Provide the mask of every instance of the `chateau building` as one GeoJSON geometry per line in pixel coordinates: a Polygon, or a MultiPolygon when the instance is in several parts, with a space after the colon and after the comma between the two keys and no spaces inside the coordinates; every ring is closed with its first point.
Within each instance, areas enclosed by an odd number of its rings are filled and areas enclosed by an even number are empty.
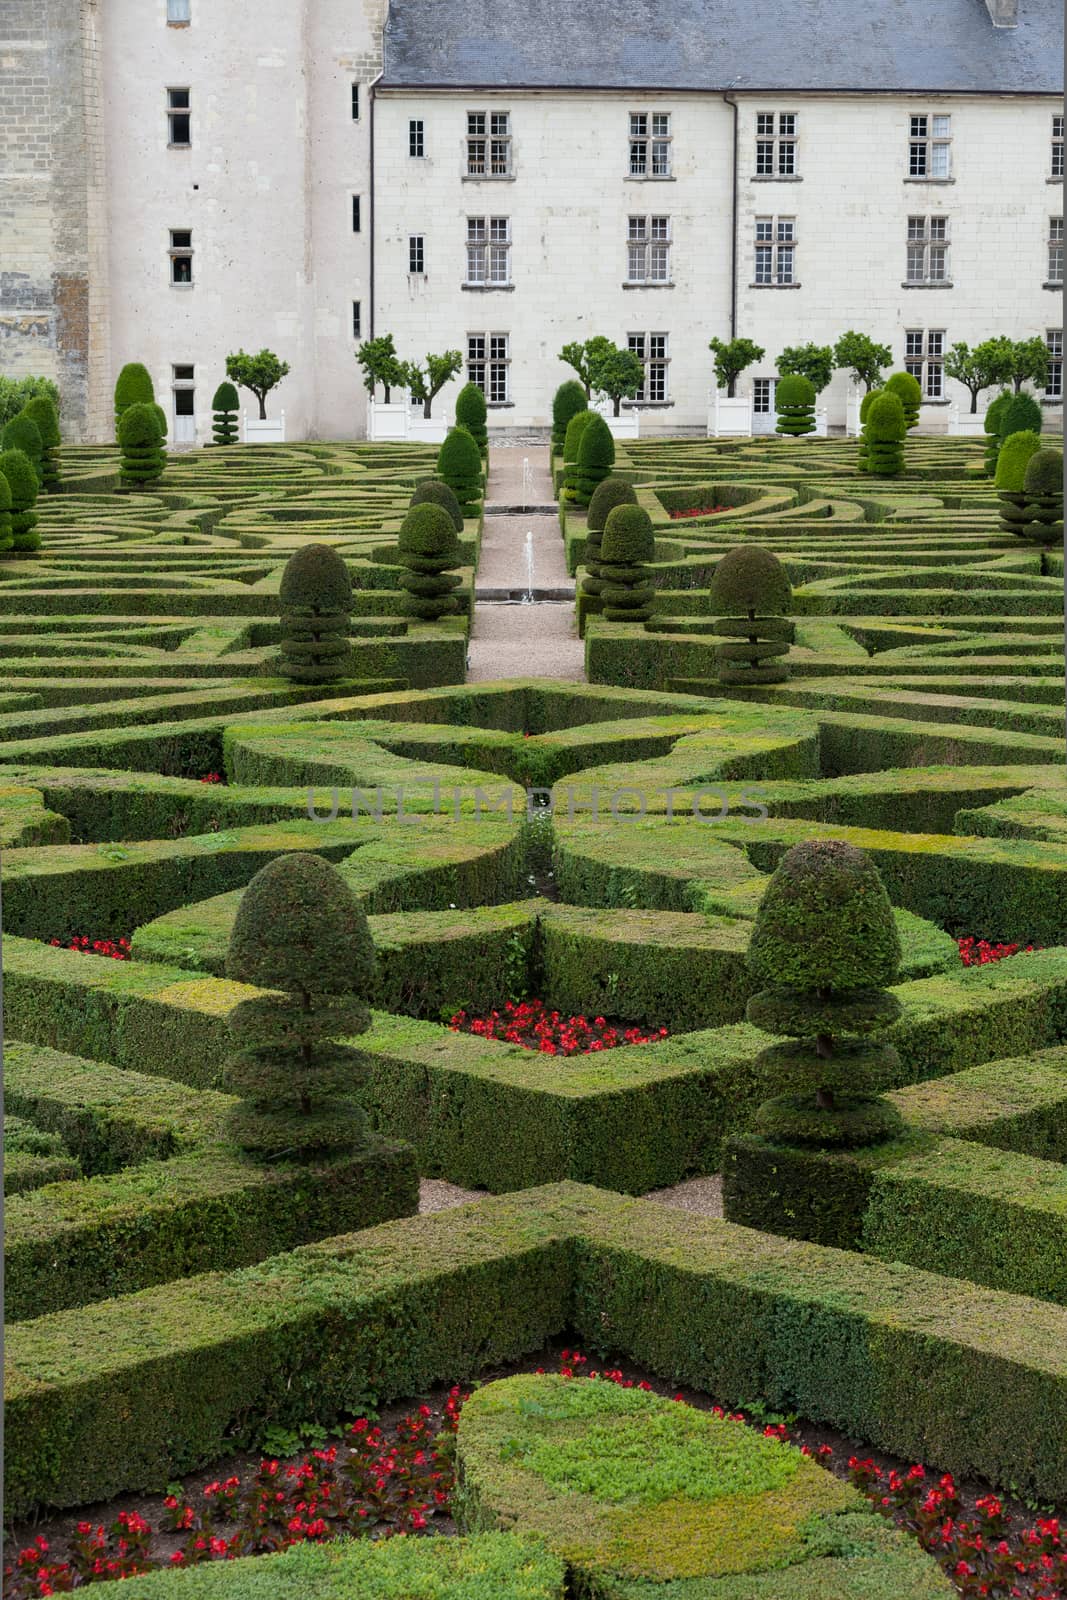
{"type": "MultiPolygon", "coordinates": [[[[775,364],[782,347],[859,329],[891,347],[894,364],[919,376],[931,425],[970,395],[944,375],[943,355],[955,341],[1041,335],[1050,350],[1044,400],[1062,407],[1063,149],[1060,0],[772,0],[762,8],[725,0],[585,0],[48,0],[5,0],[0,10],[0,115],[4,131],[0,204],[0,371],[56,376],[70,438],[110,438],[112,385],[123,362],[144,360],[179,439],[210,438],[210,404],[229,350],[273,348],[292,368],[269,402],[292,438],[361,436],[367,403],[354,353],[362,339],[390,332],[404,358],[459,348],[465,371],[434,403],[443,413],[467,376],[485,387],[494,425],[523,428],[547,423],[564,343],[603,333],[643,358],[642,431],[702,428],[714,379],[708,339],[749,336],[766,351],[740,382],[771,426],[775,364]]],[[[847,378],[839,372],[823,397],[831,425],[844,421],[847,378]]]]}

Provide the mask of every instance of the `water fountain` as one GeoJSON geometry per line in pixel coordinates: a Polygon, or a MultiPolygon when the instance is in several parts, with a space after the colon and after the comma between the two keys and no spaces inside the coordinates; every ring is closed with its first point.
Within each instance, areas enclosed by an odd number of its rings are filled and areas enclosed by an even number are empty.
{"type": "Polygon", "coordinates": [[[524,555],[526,574],[526,589],[521,600],[522,604],[534,604],[533,584],[534,572],[533,532],[529,530],[526,534],[524,544],[524,555]]]}

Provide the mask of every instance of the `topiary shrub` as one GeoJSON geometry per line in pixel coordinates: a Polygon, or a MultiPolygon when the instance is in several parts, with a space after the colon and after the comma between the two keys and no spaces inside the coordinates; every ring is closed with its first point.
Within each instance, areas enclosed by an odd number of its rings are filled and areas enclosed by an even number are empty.
{"type": "Polygon", "coordinates": [[[162,446],[162,435],[155,404],[137,403],[124,409],[118,425],[118,440],[121,450],[120,469],[124,483],[142,486],[158,481],[163,472],[166,458],[162,446]]]}
{"type": "Polygon", "coordinates": [[[576,380],[570,380],[560,385],[553,398],[551,448],[552,453],[557,454],[563,450],[568,426],[573,416],[588,410],[588,400],[583,385],[576,380]]]}
{"type": "Polygon", "coordinates": [[[765,987],[750,999],[745,1016],[753,1025],[789,1040],[761,1052],[755,1066],[774,1082],[791,1084],[791,1091],[760,1104],[754,1121],[758,1132],[774,1141],[804,1145],[863,1146],[893,1136],[904,1128],[899,1112],[876,1091],[896,1079],[900,1062],[893,1048],[869,1037],[895,1021],[902,1009],[896,996],[885,991],[898,976],[901,953],[894,913],[876,867],[863,852],[842,840],[818,839],[796,844],[779,862],[758,909],[747,955],[748,970],[765,987]]]}
{"type": "Polygon", "coordinates": [[[0,456],[0,472],[6,481],[10,496],[11,518],[11,554],[16,555],[29,555],[40,548],[40,535],[37,528],[39,518],[35,508],[38,492],[38,481],[31,460],[19,449],[6,449],[0,456]]]}
{"type": "Polygon", "coordinates": [[[994,477],[1000,445],[1000,421],[1006,407],[1014,397],[1012,390],[1002,390],[990,404],[985,414],[983,426],[987,438],[985,457],[985,471],[987,476],[994,477]]]}
{"type": "Polygon", "coordinates": [[[1046,446],[1033,452],[1026,464],[1023,486],[1024,514],[1012,527],[1012,531],[1024,538],[1042,544],[1057,544],[1062,541],[1064,529],[1063,516],[1064,497],[1063,490],[1063,450],[1046,446]]]}
{"type": "Polygon", "coordinates": [[[351,577],[347,565],[335,549],[322,543],[304,545],[293,553],[283,570],[279,588],[281,619],[280,674],[300,683],[323,683],[344,678],[350,657],[349,630],[353,602],[351,577]]]}
{"type": "Polygon", "coordinates": [[[456,399],[455,416],[457,425],[464,426],[474,439],[483,458],[488,457],[487,408],[485,395],[481,388],[472,383],[468,383],[459,392],[456,399]]]}
{"type": "Polygon", "coordinates": [[[868,408],[864,425],[865,451],[864,470],[873,476],[888,477],[900,476],[904,470],[903,442],[906,435],[906,420],[903,404],[897,395],[886,390],[874,398],[868,408]]]}
{"type": "Polygon", "coordinates": [[[866,392],[861,400],[859,410],[859,420],[861,427],[858,444],[857,463],[857,471],[867,471],[867,440],[863,427],[866,421],[870,406],[874,399],[884,392],[880,387],[866,392]]]}
{"type": "Polygon", "coordinates": [[[410,498],[409,505],[434,504],[441,506],[449,513],[457,534],[463,531],[464,519],[457,497],[447,483],[438,478],[428,478],[421,481],[416,487],[410,498]]]}
{"type": "Polygon", "coordinates": [[[114,401],[116,438],[122,413],[135,404],[154,404],[155,399],[153,383],[146,367],[140,363],[127,363],[121,370],[115,386],[114,401]]]}
{"type": "Polygon", "coordinates": [[[61,438],[58,413],[55,403],[49,395],[41,394],[30,399],[21,413],[36,424],[42,441],[41,471],[44,489],[55,493],[60,487],[59,453],[61,438]]]}
{"type": "Polygon", "coordinates": [[[607,421],[597,413],[592,413],[590,420],[583,429],[579,440],[573,499],[577,505],[587,505],[596,488],[609,474],[615,459],[615,446],[613,437],[607,421]]]}
{"type": "Polygon", "coordinates": [[[655,551],[654,527],[649,514],[640,506],[633,504],[619,504],[608,513],[602,535],[597,571],[604,616],[608,621],[642,622],[650,615],[653,590],[645,565],[653,559],[655,551]]]}
{"type": "Polygon", "coordinates": [[[904,371],[892,374],[884,385],[884,392],[895,394],[900,401],[904,410],[905,428],[909,430],[918,424],[920,408],[922,403],[922,392],[920,382],[911,374],[904,371]]]}
{"type": "Polygon", "coordinates": [[[723,684],[743,686],[782,682],[790,676],[784,660],[795,634],[794,624],[785,616],[793,595],[784,566],[773,552],[756,545],[741,545],[726,553],[717,564],[708,586],[712,611],[720,612],[713,625],[713,632],[727,641],[715,647],[719,679],[723,684]]]}
{"type": "Polygon", "coordinates": [[[11,550],[13,543],[12,518],[11,512],[12,500],[11,490],[6,478],[0,470],[0,556],[11,550]]]}
{"type": "Polygon", "coordinates": [[[1030,520],[1026,509],[1025,476],[1029,461],[1040,449],[1040,439],[1036,431],[1024,430],[1002,438],[994,480],[1000,504],[1000,519],[1002,528],[1013,534],[1020,531],[1030,520]]]}
{"type": "Polygon", "coordinates": [[[776,434],[798,436],[815,432],[815,416],[816,390],[810,380],[799,374],[782,376],[775,386],[775,399],[777,415],[776,434]]]}
{"type": "Polygon", "coordinates": [[[586,427],[596,414],[587,408],[573,415],[567,425],[563,449],[564,465],[563,488],[563,498],[568,501],[573,501],[577,482],[577,461],[581,438],[586,427]]]}
{"type": "Polygon", "coordinates": [[[18,450],[29,459],[34,472],[38,487],[42,486],[44,477],[43,462],[44,446],[40,430],[35,421],[23,410],[6,425],[0,437],[0,447],[4,450],[18,450]]]}
{"type": "Polygon", "coordinates": [[[152,409],[155,414],[159,426],[161,447],[166,439],[169,429],[169,424],[167,415],[163,407],[158,404],[153,402],[152,409]]]}
{"type": "Polygon", "coordinates": [[[450,430],[441,446],[437,461],[437,475],[453,490],[464,516],[478,516],[483,494],[482,457],[476,442],[466,428],[458,426],[450,430]]]}
{"type": "Polygon", "coordinates": [[[244,1047],[225,1064],[225,1084],[243,1103],[229,1117],[229,1133],[237,1144],[264,1160],[309,1158],[330,1152],[362,1148],[366,1142],[366,1114],[350,1097],[367,1076],[364,1052],[334,1041],[365,1032],[371,1020],[367,1000],[375,975],[376,955],[366,916],[342,875],[314,854],[295,853],[278,856],[254,876],[241,899],[230,938],[226,967],[228,978],[274,991],[240,1002],[228,1016],[228,1027],[244,1047]]]}
{"type": "Polygon", "coordinates": [[[587,534],[583,558],[582,588],[584,593],[597,594],[601,592],[602,582],[599,573],[601,539],[607,516],[618,505],[637,505],[636,493],[629,480],[610,475],[598,484],[591,497],[587,513],[587,534]]]}
{"type": "Polygon", "coordinates": [[[212,400],[213,420],[213,439],[216,444],[226,446],[237,442],[239,435],[237,419],[240,407],[239,395],[235,386],[230,381],[223,381],[216,390],[212,400]]]}
{"type": "Polygon", "coordinates": [[[405,610],[411,615],[427,621],[459,612],[459,603],[452,591],[462,582],[455,569],[460,563],[461,557],[453,518],[444,506],[427,502],[410,507],[402,523],[399,536],[399,561],[406,570],[401,582],[408,595],[405,610]]]}
{"type": "Polygon", "coordinates": [[[1012,393],[999,416],[999,434],[1001,446],[1010,435],[1026,431],[1040,434],[1043,427],[1044,416],[1041,406],[1031,395],[1024,393],[1012,393]]]}

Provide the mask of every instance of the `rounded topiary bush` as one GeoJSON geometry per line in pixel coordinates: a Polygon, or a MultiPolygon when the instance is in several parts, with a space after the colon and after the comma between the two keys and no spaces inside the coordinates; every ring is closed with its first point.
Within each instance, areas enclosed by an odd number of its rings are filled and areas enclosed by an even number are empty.
{"type": "Polygon", "coordinates": [[[398,544],[399,561],[406,571],[401,583],[407,592],[406,610],[412,615],[428,622],[459,611],[458,599],[453,592],[461,582],[460,575],[454,569],[460,564],[461,554],[453,518],[444,506],[430,502],[410,506],[401,525],[398,544]]]}
{"type": "Polygon", "coordinates": [[[456,533],[462,533],[464,520],[458,500],[453,490],[443,480],[435,478],[427,478],[417,485],[409,501],[410,507],[426,503],[439,505],[446,510],[452,519],[456,533]]]}
{"type": "Polygon", "coordinates": [[[345,676],[350,660],[350,618],[353,602],[351,577],[346,563],[334,548],[319,542],[302,546],[287,560],[279,586],[281,629],[279,672],[295,682],[316,683],[335,681],[345,676]]]}
{"type": "Polygon", "coordinates": [[[622,504],[609,511],[602,534],[597,572],[602,602],[602,614],[609,621],[643,622],[651,613],[652,586],[646,564],[654,558],[655,548],[654,528],[649,514],[638,505],[622,504]]]}
{"type": "Polygon", "coordinates": [[[1061,543],[1064,531],[1063,510],[1064,505],[1063,450],[1044,446],[1033,453],[1026,465],[1023,487],[1023,496],[1025,503],[1025,520],[1015,526],[1014,531],[1027,539],[1046,545],[1061,543]]]}
{"type": "Polygon", "coordinates": [[[775,400],[777,415],[776,434],[798,436],[814,432],[816,395],[814,384],[801,374],[791,374],[780,378],[775,387],[775,400]]]}
{"type": "Polygon", "coordinates": [[[901,402],[904,411],[905,427],[907,431],[917,425],[922,401],[922,392],[920,383],[912,374],[903,371],[892,374],[884,385],[884,392],[895,394],[901,402]]]}
{"type": "Polygon", "coordinates": [[[999,416],[999,432],[1001,444],[1011,435],[1020,432],[1032,432],[1040,434],[1043,426],[1044,416],[1041,406],[1032,396],[1026,393],[1010,394],[1010,396],[999,416]]]}
{"type": "Polygon", "coordinates": [[[586,539],[582,560],[583,568],[582,589],[586,594],[599,594],[602,587],[599,566],[602,534],[607,517],[616,506],[637,504],[636,492],[629,480],[610,475],[598,484],[590,499],[586,521],[586,539]]]}
{"type": "Polygon", "coordinates": [[[213,438],[215,443],[221,445],[230,445],[237,442],[239,435],[237,420],[240,406],[239,396],[236,387],[227,380],[221,383],[216,390],[212,400],[213,422],[213,438]]]}
{"type": "Polygon", "coordinates": [[[783,616],[791,603],[792,591],[785,568],[774,553],[757,545],[741,545],[726,553],[717,564],[709,583],[709,605],[718,614],[711,630],[725,642],[716,645],[716,660],[720,683],[741,686],[782,682],[790,675],[784,659],[795,634],[794,625],[783,616]]]}
{"type": "Polygon", "coordinates": [[[996,465],[1000,444],[1000,422],[1005,409],[1014,397],[1011,390],[1000,390],[988,407],[983,420],[983,427],[986,438],[986,446],[984,463],[986,474],[991,477],[995,474],[996,465]]]}
{"type": "Polygon", "coordinates": [[[39,487],[43,485],[44,473],[43,464],[44,446],[40,430],[32,418],[24,409],[6,424],[0,437],[0,447],[4,450],[18,450],[29,459],[39,487]]]}
{"type": "Polygon", "coordinates": [[[596,414],[587,408],[572,415],[567,425],[563,448],[564,467],[563,480],[563,498],[568,501],[573,501],[577,478],[577,460],[581,437],[586,427],[596,414]]]}
{"type": "Polygon", "coordinates": [[[864,424],[865,448],[865,470],[873,476],[892,477],[902,475],[904,468],[903,442],[906,434],[906,419],[903,405],[897,394],[885,390],[876,396],[869,406],[864,424]]]}
{"type": "Polygon", "coordinates": [[[551,448],[553,453],[558,453],[563,449],[568,425],[573,416],[588,410],[588,399],[582,385],[576,379],[565,382],[558,387],[553,399],[551,448]]]}
{"type": "Polygon", "coordinates": [[[114,403],[116,434],[121,416],[127,409],[136,404],[154,404],[155,400],[154,389],[151,377],[146,367],[140,363],[127,363],[121,370],[115,385],[114,403]]]}
{"type": "Polygon", "coordinates": [[[118,440],[121,451],[120,469],[124,482],[143,486],[157,481],[162,475],[165,464],[165,454],[162,448],[162,435],[155,404],[137,403],[126,408],[121,415],[118,426],[118,440]]]}
{"type": "Polygon", "coordinates": [[[473,383],[469,383],[460,390],[456,400],[455,415],[456,423],[466,428],[476,442],[483,457],[488,455],[487,410],[486,398],[483,390],[473,383]]]}
{"type": "Polygon", "coordinates": [[[483,494],[482,456],[476,441],[464,427],[458,426],[450,430],[440,448],[437,463],[437,475],[453,490],[464,516],[478,516],[483,494]]]}
{"type": "Polygon", "coordinates": [[[591,419],[583,429],[579,440],[573,497],[576,505],[588,505],[595,488],[609,475],[615,459],[615,448],[614,439],[607,421],[597,413],[591,413],[591,419]]]}
{"type": "Polygon", "coordinates": [[[779,862],[758,909],[747,955],[747,966],[756,981],[767,986],[751,998],[745,1015],[754,1025],[791,1040],[762,1053],[755,1066],[785,1092],[760,1105],[756,1119],[757,1131],[772,1139],[796,1144],[853,1145],[872,1143],[902,1130],[900,1114],[876,1092],[892,1083],[900,1069],[895,1050],[870,1038],[900,1015],[900,1001],[885,989],[899,978],[901,951],[895,915],[876,867],[864,853],[842,840],[818,839],[795,845],[779,862]]]}
{"type": "Polygon", "coordinates": [[[152,408],[156,416],[159,427],[161,446],[166,439],[169,428],[169,424],[167,414],[163,407],[157,403],[153,403],[152,408]]]}
{"type": "Polygon", "coordinates": [[[11,549],[13,544],[12,517],[11,511],[12,499],[10,487],[6,478],[0,470],[0,556],[11,549]]]}
{"type": "Polygon", "coordinates": [[[49,395],[41,394],[30,399],[24,407],[22,414],[30,419],[38,428],[42,444],[41,471],[44,489],[54,492],[60,488],[59,454],[61,437],[58,413],[55,403],[49,395]]]}
{"type": "Polygon", "coordinates": [[[864,427],[870,407],[876,397],[885,392],[880,388],[874,388],[866,392],[861,399],[859,409],[860,434],[858,439],[857,470],[862,471],[867,471],[867,440],[864,427]]]}
{"type": "Polygon", "coordinates": [[[367,1076],[364,1052],[334,1042],[364,1032],[370,1023],[369,997],[375,977],[376,955],[366,916],[345,879],[321,857],[307,852],[277,856],[254,876],[241,898],[231,933],[226,966],[228,978],[272,991],[237,1004],[227,1020],[231,1031],[245,1046],[225,1064],[225,1085],[243,1101],[229,1119],[229,1132],[237,1144],[264,1159],[307,1157],[360,1147],[366,1138],[366,1113],[349,1097],[367,1076]]]}
{"type": "Polygon", "coordinates": [[[1026,471],[1031,460],[1041,449],[1039,434],[1030,430],[1025,430],[1002,438],[995,475],[995,484],[998,496],[1001,526],[1008,532],[1024,536],[1031,520],[1025,488],[1026,471]]]}
{"type": "Polygon", "coordinates": [[[11,521],[11,553],[15,555],[31,554],[39,549],[41,541],[37,526],[39,518],[35,508],[38,492],[38,480],[31,461],[21,450],[7,449],[0,453],[0,472],[6,481],[10,495],[11,521]]]}

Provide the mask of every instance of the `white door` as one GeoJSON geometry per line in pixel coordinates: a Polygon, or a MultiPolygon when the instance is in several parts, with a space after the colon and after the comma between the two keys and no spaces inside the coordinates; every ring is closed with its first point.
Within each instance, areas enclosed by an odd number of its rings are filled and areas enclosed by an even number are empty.
{"type": "Polygon", "coordinates": [[[175,444],[190,443],[195,443],[196,436],[195,415],[176,413],[174,420],[174,430],[173,437],[175,444]]]}
{"type": "Polygon", "coordinates": [[[774,400],[775,378],[754,378],[753,383],[753,412],[752,429],[753,435],[770,434],[775,432],[777,419],[774,400]]]}

